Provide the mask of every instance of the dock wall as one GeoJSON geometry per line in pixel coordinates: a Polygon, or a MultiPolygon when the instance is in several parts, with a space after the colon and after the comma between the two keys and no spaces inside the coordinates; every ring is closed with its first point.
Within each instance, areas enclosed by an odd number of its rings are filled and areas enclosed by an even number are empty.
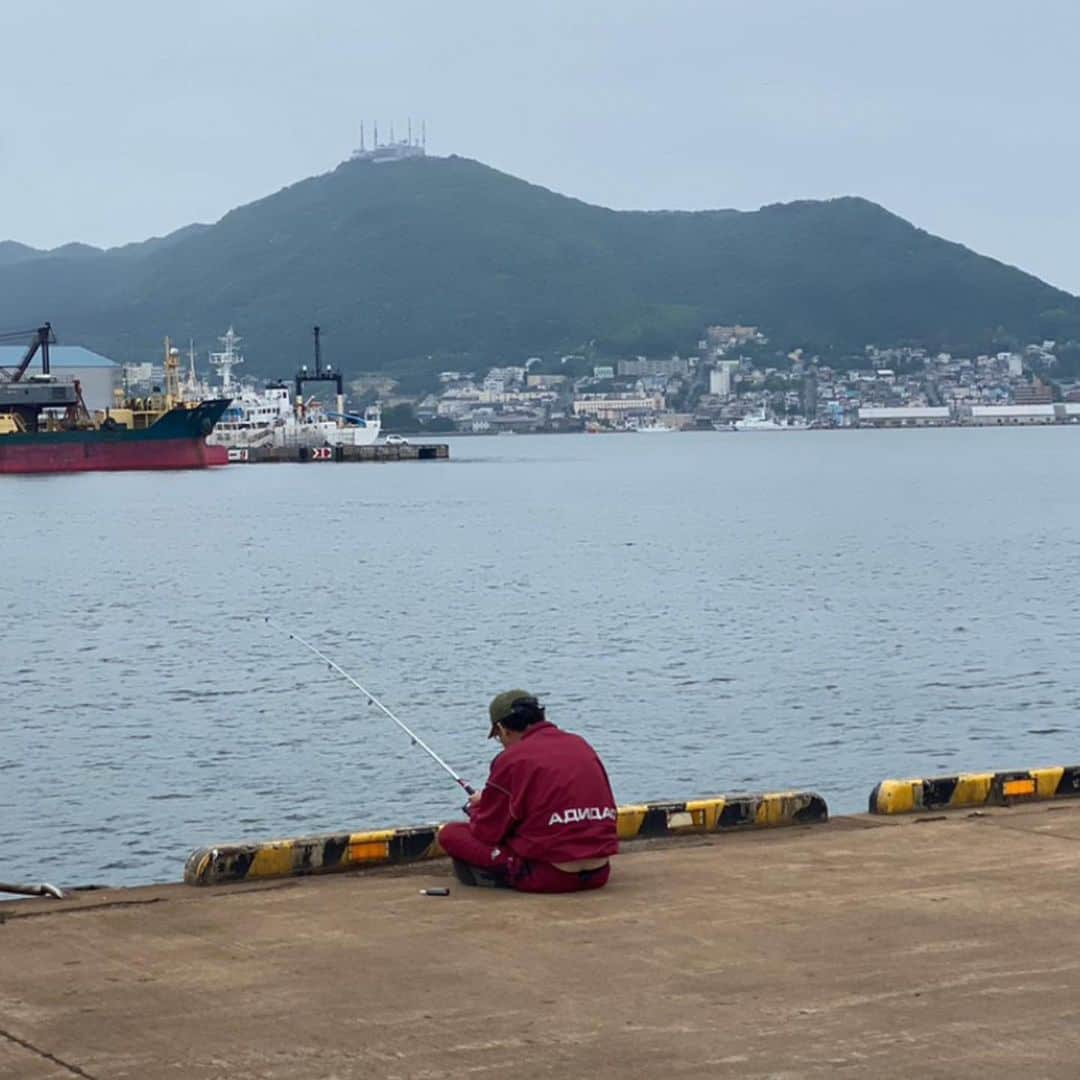
{"type": "MultiPolygon", "coordinates": [[[[196,850],[187,858],[183,878],[187,885],[205,885],[335,872],[387,864],[411,863],[445,856],[437,841],[438,823],[420,826],[277,840],[254,844],[230,844],[196,850]]],[[[723,796],[675,802],[655,802],[618,808],[618,834],[621,841],[813,824],[828,821],[827,803],[820,795],[810,792],[786,792],[755,795],[723,796]]]]}
{"type": "Polygon", "coordinates": [[[4,1080],[286,1080],[453,1078],[636,1080],[797,1080],[1069,1078],[1080,1073],[1080,904],[1080,798],[939,814],[837,817],[814,827],[751,830],[625,845],[606,887],[557,896],[459,886],[445,858],[369,873],[289,878],[215,890],[168,884],[0,902],[0,1077],[4,1080]]]}
{"type": "MultiPolygon", "coordinates": [[[[445,856],[438,842],[438,823],[419,826],[310,836],[255,843],[224,844],[195,850],[186,861],[183,880],[189,885],[204,885],[337,872],[379,865],[413,863],[445,856]]],[[[825,798],[813,792],[796,791],[753,795],[721,796],[689,800],[619,806],[617,826],[620,841],[627,841],[821,823],[829,819],[825,798]]],[[[868,811],[875,815],[892,815],[987,806],[1009,806],[1029,802],[1080,797],[1080,767],[1076,765],[993,772],[976,772],[929,778],[885,779],[870,792],[868,811]]]]}
{"type": "Polygon", "coordinates": [[[951,776],[880,781],[869,795],[869,813],[885,815],[968,807],[1013,805],[1018,802],[1080,797],[1080,766],[1054,766],[1017,771],[964,773],[951,776]]]}
{"type": "Polygon", "coordinates": [[[288,447],[258,447],[229,449],[229,463],[234,464],[285,463],[340,463],[413,461],[422,460],[445,460],[449,458],[449,444],[407,444],[399,445],[379,443],[365,446],[344,445],[317,447],[294,446],[288,447]]]}

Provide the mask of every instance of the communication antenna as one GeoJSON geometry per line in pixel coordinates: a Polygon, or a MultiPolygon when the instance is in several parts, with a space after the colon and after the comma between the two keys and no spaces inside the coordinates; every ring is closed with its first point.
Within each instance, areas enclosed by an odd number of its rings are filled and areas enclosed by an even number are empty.
{"type": "Polygon", "coordinates": [[[421,124],[421,145],[426,151],[426,121],[422,119],[421,124]]]}
{"type": "Polygon", "coordinates": [[[409,117],[407,122],[408,126],[408,136],[407,140],[409,145],[412,146],[412,136],[411,117],[409,117]]]}
{"type": "Polygon", "coordinates": [[[360,126],[360,150],[363,152],[365,149],[365,138],[364,123],[365,122],[361,121],[360,126]]]}
{"type": "Polygon", "coordinates": [[[232,386],[232,369],[244,362],[243,356],[237,353],[236,347],[242,339],[235,332],[231,325],[226,334],[218,339],[223,345],[222,352],[210,352],[210,364],[221,372],[221,385],[223,391],[228,392],[232,386]]]}
{"type": "Polygon", "coordinates": [[[379,145],[377,121],[375,121],[374,126],[374,148],[378,148],[379,145]]]}

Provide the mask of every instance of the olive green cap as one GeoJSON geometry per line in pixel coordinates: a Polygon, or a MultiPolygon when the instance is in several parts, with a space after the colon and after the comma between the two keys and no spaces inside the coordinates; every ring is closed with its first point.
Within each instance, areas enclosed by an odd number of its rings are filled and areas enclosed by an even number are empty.
{"type": "Polygon", "coordinates": [[[510,715],[516,702],[525,699],[535,701],[535,697],[527,691],[520,689],[513,689],[499,694],[492,699],[489,706],[489,715],[491,723],[491,730],[488,738],[496,737],[496,725],[510,715]]]}

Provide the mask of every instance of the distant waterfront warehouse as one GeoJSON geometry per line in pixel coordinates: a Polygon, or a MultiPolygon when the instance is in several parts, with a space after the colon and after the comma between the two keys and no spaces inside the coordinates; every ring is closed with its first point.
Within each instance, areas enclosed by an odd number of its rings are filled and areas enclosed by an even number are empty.
{"type": "MultiPolygon", "coordinates": [[[[112,407],[115,403],[114,392],[121,384],[121,366],[109,358],[78,345],[53,345],[49,347],[50,368],[52,373],[63,380],[79,380],[85,404],[90,411],[112,407]]],[[[26,350],[24,346],[14,345],[0,346],[0,368],[10,371],[18,367],[26,350]]],[[[40,358],[35,356],[28,373],[40,372],[40,358]]]]}
{"type": "Polygon", "coordinates": [[[860,407],[858,414],[859,426],[895,427],[912,426],[939,426],[951,423],[951,413],[948,406],[910,406],[906,407],[860,407]]]}
{"type": "Polygon", "coordinates": [[[1055,409],[1052,404],[1027,404],[1010,406],[972,406],[971,411],[971,423],[978,425],[1052,424],[1056,422],[1055,409]]]}
{"type": "Polygon", "coordinates": [[[894,427],[937,426],[955,423],[980,426],[1080,423],[1080,402],[1059,402],[1052,404],[993,405],[962,405],[953,410],[946,406],[860,407],[858,414],[859,427],[894,427]]]}

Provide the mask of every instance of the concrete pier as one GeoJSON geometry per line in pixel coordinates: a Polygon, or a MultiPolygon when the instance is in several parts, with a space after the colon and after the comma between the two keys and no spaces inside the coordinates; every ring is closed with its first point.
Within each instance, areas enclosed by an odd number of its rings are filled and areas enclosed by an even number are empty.
{"type": "Polygon", "coordinates": [[[378,462],[444,460],[449,459],[449,444],[393,444],[377,443],[365,446],[353,446],[349,445],[316,447],[258,447],[229,450],[229,461],[234,464],[330,462],[378,462]]]}
{"type": "Polygon", "coordinates": [[[85,893],[64,902],[36,899],[0,904],[0,1076],[3,1080],[279,1078],[588,1077],[1068,1077],[1080,1070],[1080,800],[894,817],[854,816],[815,826],[627,844],[607,889],[592,894],[545,898],[458,887],[445,860],[333,876],[194,888],[179,885],[85,893]],[[420,896],[423,887],[448,885],[448,897],[420,896]]]}

